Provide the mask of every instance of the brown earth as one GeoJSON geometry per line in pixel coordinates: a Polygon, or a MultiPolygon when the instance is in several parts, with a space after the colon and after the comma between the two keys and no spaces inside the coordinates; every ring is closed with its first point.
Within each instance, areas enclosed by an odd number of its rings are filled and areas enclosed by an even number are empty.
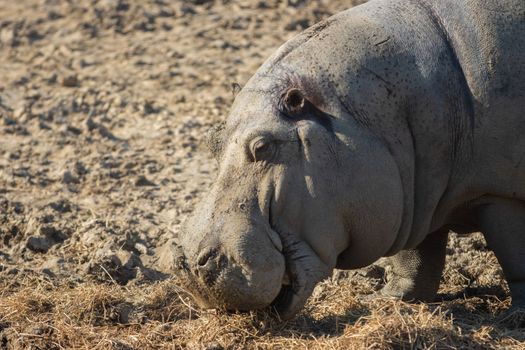
{"type": "Polygon", "coordinates": [[[393,348],[525,348],[525,331],[499,322],[497,316],[510,305],[508,291],[497,262],[479,234],[466,238],[451,237],[439,299],[436,304],[408,304],[391,300],[363,298],[383,284],[384,269],[380,266],[351,272],[336,272],[332,279],[319,285],[303,313],[293,321],[283,323],[267,312],[236,314],[198,310],[172,277],[157,270],[154,252],[175,234],[200,195],[212,181],[217,167],[201,142],[211,124],[225,118],[232,99],[231,82],[245,83],[258,67],[280,44],[311,24],[358,3],[350,0],[315,1],[295,0],[248,1],[208,0],[175,1],[159,0],[136,1],[0,0],[0,233],[0,348],[62,349],[227,348],[393,348]]]}

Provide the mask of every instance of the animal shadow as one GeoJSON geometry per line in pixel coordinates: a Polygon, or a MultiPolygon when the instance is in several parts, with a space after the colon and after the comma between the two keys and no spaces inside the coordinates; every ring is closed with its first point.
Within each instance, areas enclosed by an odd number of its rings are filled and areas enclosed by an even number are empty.
{"type": "Polygon", "coordinates": [[[354,324],[362,317],[370,315],[370,311],[369,308],[362,306],[363,307],[349,309],[343,314],[333,315],[333,314],[317,319],[308,314],[304,314],[297,317],[291,322],[287,323],[285,327],[271,331],[272,335],[287,336],[292,334],[307,337],[315,336],[334,337],[342,335],[347,325],[354,324]]]}

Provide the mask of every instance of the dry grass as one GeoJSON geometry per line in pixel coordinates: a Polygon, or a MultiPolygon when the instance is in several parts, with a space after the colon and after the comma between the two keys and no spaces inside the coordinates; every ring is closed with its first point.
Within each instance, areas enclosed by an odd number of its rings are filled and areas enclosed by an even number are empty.
{"type": "Polygon", "coordinates": [[[292,321],[282,322],[271,312],[255,312],[243,314],[229,314],[224,312],[195,310],[188,296],[178,287],[174,279],[151,284],[123,286],[110,283],[56,281],[33,273],[20,272],[12,275],[2,273],[0,308],[0,345],[9,349],[27,348],[50,349],[149,349],[153,348],[238,349],[280,348],[337,349],[435,349],[493,348],[525,349],[525,336],[522,329],[506,329],[495,322],[495,313],[507,307],[508,300],[500,301],[492,296],[479,296],[455,299],[434,304],[410,304],[387,299],[367,299],[359,296],[370,287],[357,275],[327,281],[319,286],[303,314],[292,321]]]}

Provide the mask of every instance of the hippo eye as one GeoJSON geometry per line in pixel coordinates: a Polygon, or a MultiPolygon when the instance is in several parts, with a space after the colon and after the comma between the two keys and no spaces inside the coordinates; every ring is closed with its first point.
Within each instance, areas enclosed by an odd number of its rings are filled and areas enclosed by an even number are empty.
{"type": "Polygon", "coordinates": [[[254,161],[259,161],[266,160],[270,159],[273,155],[274,151],[273,143],[268,140],[264,138],[256,138],[251,144],[250,150],[254,161]]]}

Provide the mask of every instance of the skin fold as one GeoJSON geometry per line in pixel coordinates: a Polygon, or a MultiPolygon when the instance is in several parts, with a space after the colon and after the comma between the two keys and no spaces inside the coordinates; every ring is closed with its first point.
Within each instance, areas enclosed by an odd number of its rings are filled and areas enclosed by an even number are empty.
{"type": "Polygon", "coordinates": [[[338,14],[314,26],[286,43],[267,60],[237,95],[227,122],[210,130],[209,145],[220,165],[217,180],[186,223],[172,254],[181,280],[203,307],[249,310],[274,306],[284,319],[294,316],[303,306],[317,282],[329,276],[334,268],[352,269],[366,266],[387,255],[394,267],[382,294],[413,300],[432,300],[437,290],[444,262],[448,230],[464,233],[482,231],[501,264],[510,286],[515,307],[525,306],[525,59],[525,3],[520,0],[490,1],[475,0],[375,0],[338,14]]]}

